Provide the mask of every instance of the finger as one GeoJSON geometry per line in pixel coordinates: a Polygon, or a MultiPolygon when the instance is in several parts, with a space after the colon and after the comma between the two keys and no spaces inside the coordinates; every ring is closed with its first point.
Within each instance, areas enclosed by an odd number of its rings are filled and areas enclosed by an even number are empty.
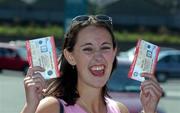
{"type": "Polygon", "coordinates": [[[149,80],[150,79],[156,82],[158,82],[155,76],[156,75],[154,75],[150,73],[143,72],[141,75],[143,77],[145,77],[145,80],[149,80]]]}
{"type": "Polygon", "coordinates": [[[43,81],[44,79],[42,75],[41,72],[34,72],[33,76],[31,77],[34,78],[41,78],[43,81]]]}
{"type": "Polygon", "coordinates": [[[26,77],[28,77],[32,75],[33,74],[32,69],[32,67],[29,67],[27,72],[26,77]]]}
{"type": "Polygon", "coordinates": [[[142,89],[140,93],[140,94],[143,98],[144,96],[148,102],[151,100],[151,96],[150,98],[149,93],[145,93],[142,89]]]}
{"type": "Polygon", "coordinates": [[[31,87],[36,85],[35,84],[34,82],[29,82],[28,84],[27,82],[27,87],[31,87]]]}
{"type": "Polygon", "coordinates": [[[161,96],[163,91],[164,90],[160,87],[159,83],[157,83],[152,80],[147,80],[143,82],[142,81],[141,86],[142,92],[147,95],[148,93],[147,94],[148,91],[144,89],[146,89],[153,88],[156,94],[161,96]]]}
{"type": "Polygon", "coordinates": [[[28,88],[34,88],[34,90],[38,93],[42,93],[43,88],[42,84],[38,81],[31,79],[25,81],[25,86],[28,88]]]}
{"type": "Polygon", "coordinates": [[[45,80],[39,72],[38,72],[36,73],[32,76],[33,81],[34,79],[36,83],[37,82],[40,82],[44,88],[46,85],[46,81],[45,80]]]}
{"type": "Polygon", "coordinates": [[[161,95],[162,95],[163,89],[160,87],[161,86],[153,81],[149,81],[151,80],[147,81],[146,81],[141,84],[141,88],[143,89],[143,92],[147,90],[145,89],[153,89],[154,90],[156,94],[161,95]]]}
{"type": "Polygon", "coordinates": [[[156,95],[157,98],[160,98],[162,95],[162,89],[158,89],[155,87],[154,86],[152,83],[151,85],[149,85],[145,87],[142,88],[143,92],[147,95],[149,93],[155,95],[156,95]]]}
{"type": "Polygon", "coordinates": [[[37,84],[41,85],[41,86],[44,90],[45,86],[46,86],[44,81],[43,81],[38,77],[35,79],[32,80],[37,84]]]}
{"type": "Polygon", "coordinates": [[[24,78],[24,83],[28,80],[32,78],[28,76],[24,78]]]}
{"type": "Polygon", "coordinates": [[[161,95],[160,94],[156,94],[153,90],[154,89],[146,89],[146,90],[144,94],[146,98],[151,99],[148,101],[154,101],[158,102],[160,99],[161,95]]]}
{"type": "Polygon", "coordinates": [[[159,90],[163,90],[162,89],[159,83],[155,81],[151,80],[146,80],[140,84],[142,85],[140,86],[145,87],[151,85],[152,85],[159,90]]]}
{"type": "Polygon", "coordinates": [[[35,66],[33,67],[29,67],[28,71],[26,76],[32,76],[34,73],[40,71],[38,72],[42,72],[46,70],[45,69],[39,66],[35,66]]]}
{"type": "Polygon", "coordinates": [[[27,87],[27,88],[35,85],[35,82],[31,79],[29,79],[25,81],[24,82],[25,87],[27,87]]]}
{"type": "Polygon", "coordinates": [[[24,82],[25,86],[28,86],[29,83],[38,83],[42,85],[40,86],[45,86],[45,83],[41,77],[37,76],[35,77],[25,77],[24,82]]]}
{"type": "Polygon", "coordinates": [[[36,83],[35,85],[36,89],[36,91],[38,94],[42,94],[43,87],[42,86],[40,83],[36,83]]]}

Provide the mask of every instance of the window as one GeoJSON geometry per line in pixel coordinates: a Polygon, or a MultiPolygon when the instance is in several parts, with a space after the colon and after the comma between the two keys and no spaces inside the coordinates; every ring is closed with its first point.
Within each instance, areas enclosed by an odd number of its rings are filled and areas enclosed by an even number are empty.
{"type": "Polygon", "coordinates": [[[0,57],[3,57],[5,55],[4,48],[0,48],[0,57]]]}

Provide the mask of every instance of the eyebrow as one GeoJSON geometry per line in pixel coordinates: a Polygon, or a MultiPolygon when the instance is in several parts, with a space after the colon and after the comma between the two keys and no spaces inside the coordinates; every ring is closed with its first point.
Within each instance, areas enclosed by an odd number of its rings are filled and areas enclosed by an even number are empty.
{"type": "MultiPolygon", "coordinates": [[[[79,47],[88,46],[90,45],[90,46],[94,44],[90,43],[86,43],[84,44],[83,44],[79,47]]],[[[112,43],[106,42],[105,42],[100,45],[107,45],[105,44],[112,45],[112,43]]]]}
{"type": "Polygon", "coordinates": [[[82,44],[80,47],[91,45],[93,44],[91,43],[84,43],[86,44],[82,44]]]}
{"type": "Polygon", "coordinates": [[[102,45],[107,45],[105,44],[112,45],[112,43],[107,42],[103,42],[105,43],[102,43],[102,45]]]}

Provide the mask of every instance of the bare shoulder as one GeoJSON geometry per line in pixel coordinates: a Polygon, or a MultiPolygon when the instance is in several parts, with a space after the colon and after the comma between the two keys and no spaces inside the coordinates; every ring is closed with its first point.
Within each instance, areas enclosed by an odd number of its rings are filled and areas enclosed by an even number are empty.
{"type": "Polygon", "coordinates": [[[123,103],[119,102],[116,101],[117,105],[119,108],[121,112],[122,113],[129,113],[129,110],[128,109],[123,103]]]}
{"type": "Polygon", "coordinates": [[[45,97],[45,98],[41,100],[36,111],[36,113],[59,113],[59,108],[60,110],[58,99],[54,97],[45,97]]]}

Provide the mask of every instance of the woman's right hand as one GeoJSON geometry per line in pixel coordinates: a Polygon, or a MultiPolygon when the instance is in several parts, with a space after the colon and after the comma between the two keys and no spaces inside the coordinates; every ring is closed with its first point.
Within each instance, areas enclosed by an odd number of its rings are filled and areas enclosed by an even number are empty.
{"type": "Polygon", "coordinates": [[[25,109],[29,109],[35,111],[36,111],[36,107],[37,108],[39,103],[43,96],[42,94],[44,89],[45,89],[46,83],[45,85],[45,81],[44,79],[40,73],[41,72],[45,71],[42,67],[36,66],[35,67],[31,67],[29,68],[26,76],[24,80],[24,84],[26,96],[26,106],[27,108],[25,109]]]}

